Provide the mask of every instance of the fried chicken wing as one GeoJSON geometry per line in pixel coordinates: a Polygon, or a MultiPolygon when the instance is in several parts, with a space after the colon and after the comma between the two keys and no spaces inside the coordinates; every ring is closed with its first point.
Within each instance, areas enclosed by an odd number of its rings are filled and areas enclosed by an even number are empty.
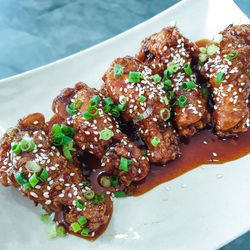
{"type": "Polygon", "coordinates": [[[48,136],[48,128],[45,123],[43,114],[35,113],[21,119],[16,127],[4,134],[0,142],[0,182],[5,186],[12,186],[19,189],[23,196],[27,197],[36,203],[43,205],[48,213],[64,211],[65,222],[69,225],[69,232],[73,232],[81,235],[81,231],[74,232],[70,225],[76,222],[80,217],[84,216],[87,220],[85,226],[89,231],[88,237],[93,237],[98,230],[108,222],[111,212],[112,204],[107,195],[104,201],[99,204],[95,205],[92,200],[86,199],[84,194],[92,188],[84,185],[81,182],[86,180],[81,173],[80,169],[67,161],[56,148],[52,145],[48,136]],[[23,144],[25,139],[29,144],[30,148],[23,144]],[[78,201],[84,206],[80,208],[76,205],[78,201]],[[21,145],[22,151],[18,150],[18,145],[21,145]]]}
{"type": "Polygon", "coordinates": [[[197,46],[181,35],[176,27],[168,27],[159,32],[154,34],[148,38],[144,39],[141,44],[141,48],[137,56],[137,58],[146,64],[152,70],[154,74],[158,74],[166,79],[171,80],[171,86],[168,87],[168,90],[173,91],[177,99],[181,96],[185,96],[187,100],[186,105],[183,107],[176,105],[174,109],[174,119],[178,129],[178,132],[183,136],[191,136],[206,126],[206,125],[210,120],[210,116],[207,110],[205,99],[202,97],[202,93],[200,87],[196,82],[196,76],[192,71],[192,66],[199,52],[197,46]],[[183,82],[193,82],[195,85],[190,89],[185,90],[182,87],[183,82]],[[189,65],[191,71],[187,74],[184,69],[184,65],[189,65]],[[172,72],[168,70],[171,64],[177,68],[172,72]]]}
{"type": "Polygon", "coordinates": [[[250,46],[250,25],[248,24],[238,25],[234,25],[230,24],[226,29],[219,33],[222,35],[222,40],[219,45],[221,50],[228,50],[237,49],[243,47],[247,45],[250,46]]]}
{"type": "Polygon", "coordinates": [[[120,105],[121,101],[126,105],[126,110],[120,113],[126,122],[133,122],[138,134],[146,143],[149,151],[149,158],[151,162],[164,163],[175,158],[181,153],[178,145],[179,140],[178,136],[168,120],[170,117],[170,107],[168,97],[163,87],[163,83],[153,83],[151,70],[136,59],[128,56],[116,59],[103,77],[104,84],[101,91],[106,96],[111,97],[116,105],[120,105]],[[129,82],[129,76],[130,72],[137,72],[136,75],[140,74],[140,79],[136,82],[129,82]],[[123,68],[123,74],[119,76],[114,76],[114,69],[116,65],[123,68]]]}
{"type": "Polygon", "coordinates": [[[250,55],[250,48],[249,44],[250,38],[250,32],[249,25],[244,25],[240,26],[229,26],[221,33],[223,36],[222,40],[219,46],[221,48],[214,55],[210,57],[201,70],[202,75],[208,80],[208,85],[211,86],[214,105],[213,118],[217,135],[222,137],[231,136],[235,136],[240,132],[244,132],[248,130],[249,125],[249,114],[248,101],[250,90],[249,74],[250,62],[249,53],[250,55]]]}
{"type": "Polygon", "coordinates": [[[65,120],[66,124],[75,129],[74,141],[81,149],[93,154],[101,159],[101,166],[105,168],[110,174],[118,175],[121,183],[127,186],[133,181],[139,181],[147,176],[150,166],[147,157],[143,156],[141,150],[132,143],[125,134],[121,132],[119,125],[111,115],[107,113],[105,113],[103,109],[105,104],[103,95],[98,91],[96,89],[90,88],[85,84],[81,83],[77,83],[74,88],[70,88],[63,90],[59,96],[54,99],[53,106],[53,111],[59,116],[65,120]],[[90,101],[93,96],[99,96],[100,100],[96,106],[99,115],[88,120],[82,115],[90,105],[90,101]],[[66,106],[71,103],[78,100],[82,102],[81,106],[78,110],[77,114],[71,116],[66,110],[66,106]],[[127,170],[120,167],[121,158],[125,158],[132,161],[127,170]],[[101,134],[106,130],[109,134],[108,138],[103,138],[101,134]]]}

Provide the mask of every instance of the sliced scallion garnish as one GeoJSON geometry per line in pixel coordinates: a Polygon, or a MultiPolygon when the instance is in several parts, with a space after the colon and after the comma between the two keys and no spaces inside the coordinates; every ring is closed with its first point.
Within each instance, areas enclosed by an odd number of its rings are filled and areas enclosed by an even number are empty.
{"type": "Polygon", "coordinates": [[[96,106],[100,101],[100,97],[98,95],[94,95],[89,102],[90,105],[92,106],[96,106]]]}
{"type": "Polygon", "coordinates": [[[190,63],[185,63],[183,67],[186,74],[189,76],[192,74],[192,70],[190,66],[190,63]]]}
{"type": "Polygon", "coordinates": [[[104,140],[108,140],[111,139],[114,134],[113,131],[109,130],[111,129],[106,128],[104,129],[100,132],[100,139],[104,140]]]}
{"type": "Polygon", "coordinates": [[[182,95],[180,96],[179,96],[178,100],[177,98],[178,104],[180,107],[184,107],[186,105],[187,101],[187,100],[186,96],[182,95]]]}
{"type": "Polygon", "coordinates": [[[118,64],[116,64],[114,68],[113,75],[114,73],[114,77],[116,77],[122,75],[124,71],[122,66],[118,64]]]}
{"type": "Polygon", "coordinates": [[[161,80],[161,79],[160,75],[156,74],[152,76],[153,81],[156,83],[160,82],[161,80]]]}
{"type": "Polygon", "coordinates": [[[237,51],[234,51],[230,52],[228,55],[227,53],[226,59],[231,60],[235,59],[237,57],[238,53],[237,51]]]}
{"type": "Polygon", "coordinates": [[[21,149],[20,145],[17,143],[15,143],[12,147],[12,151],[17,155],[21,153],[22,150],[21,149]]]}
{"type": "Polygon", "coordinates": [[[93,204],[96,205],[97,205],[103,202],[104,200],[104,196],[101,194],[97,193],[97,195],[96,193],[93,200],[93,204]]]}
{"type": "Polygon", "coordinates": [[[126,197],[126,195],[124,191],[115,191],[114,193],[115,197],[126,197]]]}
{"type": "Polygon", "coordinates": [[[155,147],[160,143],[160,139],[156,136],[151,140],[151,144],[155,147]]]}
{"type": "Polygon", "coordinates": [[[216,83],[218,83],[222,82],[225,74],[224,72],[218,72],[216,76],[216,83]]]}
{"type": "Polygon", "coordinates": [[[187,90],[196,88],[197,86],[193,81],[189,81],[187,82],[182,82],[182,88],[184,91],[188,91],[187,90]]]}

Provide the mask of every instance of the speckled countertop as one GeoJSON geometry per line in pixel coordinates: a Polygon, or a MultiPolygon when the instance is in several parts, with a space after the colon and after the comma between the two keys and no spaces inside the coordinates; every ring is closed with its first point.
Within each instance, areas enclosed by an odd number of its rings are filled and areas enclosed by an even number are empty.
{"type": "MultiPolygon", "coordinates": [[[[0,0],[0,79],[14,75],[52,62],[89,47],[118,34],[146,20],[180,1],[174,0],[126,0],[126,4],[121,0],[42,0],[0,0]]],[[[219,250],[250,250],[250,232],[249,232],[219,250]]],[[[236,4],[250,17],[250,0],[235,0],[236,4]]]]}

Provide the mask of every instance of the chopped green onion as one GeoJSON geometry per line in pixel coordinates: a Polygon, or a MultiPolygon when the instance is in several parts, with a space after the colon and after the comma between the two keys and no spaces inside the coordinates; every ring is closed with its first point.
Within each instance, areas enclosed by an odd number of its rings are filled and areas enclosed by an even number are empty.
{"type": "Polygon", "coordinates": [[[81,230],[81,227],[78,222],[75,222],[70,225],[72,229],[75,233],[81,230]]]}
{"type": "Polygon", "coordinates": [[[114,105],[114,101],[109,97],[108,97],[104,99],[105,104],[110,106],[113,105],[114,105]]]}
{"type": "Polygon", "coordinates": [[[172,85],[172,81],[170,79],[166,79],[165,81],[164,79],[164,85],[168,87],[170,87],[172,85]]]}
{"type": "Polygon", "coordinates": [[[54,135],[52,139],[54,145],[57,146],[61,146],[63,144],[64,136],[62,133],[58,133],[54,135]]]}
{"type": "Polygon", "coordinates": [[[66,236],[65,235],[65,228],[62,226],[57,226],[56,229],[57,236],[62,237],[66,236]]]}
{"type": "Polygon", "coordinates": [[[31,190],[32,188],[32,187],[29,183],[25,183],[23,186],[24,186],[24,190],[31,190]]]}
{"type": "Polygon", "coordinates": [[[70,152],[71,151],[76,151],[75,147],[74,149],[73,147],[73,143],[71,140],[71,142],[64,144],[62,150],[65,157],[69,162],[72,162],[73,160],[72,156],[70,152]]]}
{"type": "Polygon", "coordinates": [[[62,132],[61,131],[61,125],[59,124],[54,124],[52,128],[52,133],[54,134],[62,132]]]}
{"type": "Polygon", "coordinates": [[[200,47],[199,50],[201,53],[206,54],[207,50],[205,47],[200,47]]]}
{"type": "Polygon", "coordinates": [[[118,176],[110,176],[110,178],[111,186],[115,186],[114,187],[118,185],[119,184],[119,180],[118,176]]]}
{"type": "Polygon", "coordinates": [[[119,168],[121,170],[128,171],[128,167],[129,163],[128,164],[128,159],[127,159],[123,157],[121,157],[119,168]]]}
{"type": "Polygon", "coordinates": [[[168,65],[167,69],[171,74],[176,72],[179,68],[178,65],[173,62],[169,62],[168,65]]]}
{"type": "Polygon", "coordinates": [[[48,178],[48,172],[44,167],[42,171],[40,174],[38,179],[42,181],[43,182],[45,182],[48,178]]]}
{"type": "Polygon", "coordinates": [[[119,111],[125,111],[126,109],[126,105],[124,104],[118,104],[117,106],[119,111]]]}
{"type": "Polygon", "coordinates": [[[203,53],[200,53],[198,56],[201,63],[204,63],[207,59],[207,55],[203,53]]]}
{"type": "Polygon", "coordinates": [[[114,77],[122,75],[124,71],[123,70],[122,66],[118,64],[116,64],[114,68],[113,74],[114,72],[114,77]]]}
{"type": "Polygon", "coordinates": [[[216,83],[218,83],[222,82],[225,74],[224,72],[218,72],[216,76],[216,83]]]}
{"type": "Polygon", "coordinates": [[[56,229],[56,225],[57,224],[53,223],[49,225],[48,228],[48,236],[51,240],[51,238],[55,238],[57,235],[56,229]]]}
{"type": "Polygon", "coordinates": [[[69,105],[66,106],[66,111],[71,114],[73,114],[71,115],[77,114],[77,109],[79,109],[81,107],[82,103],[82,101],[80,100],[78,100],[74,102],[69,105]]]}
{"type": "Polygon", "coordinates": [[[79,199],[78,198],[75,202],[76,206],[80,209],[84,209],[85,205],[83,201],[79,199]]]}
{"type": "Polygon", "coordinates": [[[12,146],[12,150],[16,155],[17,153],[17,155],[21,153],[22,150],[21,149],[20,145],[16,143],[12,146]]]}
{"type": "Polygon", "coordinates": [[[86,190],[84,193],[84,197],[89,200],[93,199],[95,195],[93,191],[89,189],[90,190],[86,190]]]}
{"type": "Polygon", "coordinates": [[[89,102],[90,105],[92,106],[96,106],[100,101],[100,97],[98,95],[94,95],[89,102]]]}
{"type": "Polygon", "coordinates": [[[87,228],[83,228],[82,232],[81,233],[82,236],[88,236],[89,232],[89,229],[87,228]]]}
{"type": "Polygon", "coordinates": [[[151,144],[155,147],[160,143],[160,139],[156,136],[151,140],[151,144]]]}
{"type": "Polygon", "coordinates": [[[90,186],[90,182],[88,181],[81,181],[81,184],[85,185],[90,186]]]}
{"type": "Polygon", "coordinates": [[[100,181],[101,186],[107,188],[109,188],[111,186],[111,182],[109,177],[105,175],[103,176],[101,176],[100,181]]]}
{"type": "Polygon", "coordinates": [[[137,100],[140,102],[144,102],[146,99],[147,98],[143,96],[139,96],[141,97],[137,100]]]}
{"type": "Polygon", "coordinates": [[[15,179],[18,183],[18,184],[22,185],[26,183],[27,183],[27,179],[23,172],[16,172],[14,175],[15,179]]]}
{"type": "Polygon", "coordinates": [[[50,216],[49,214],[40,214],[40,220],[43,222],[48,223],[49,222],[51,217],[50,216]]]}
{"type": "Polygon", "coordinates": [[[164,72],[164,77],[167,78],[172,74],[167,68],[164,72]]]}
{"type": "Polygon", "coordinates": [[[21,142],[20,146],[22,151],[25,152],[29,152],[31,151],[35,148],[36,144],[34,143],[33,139],[27,136],[24,136],[24,137],[21,142]]]}
{"type": "Polygon", "coordinates": [[[238,53],[239,52],[233,51],[231,52],[228,54],[227,53],[226,59],[231,60],[232,60],[237,57],[238,53]]]}
{"type": "Polygon", "coordinates": [[[182,96],[178,96],[180,97],[176,100],[178,100],[178,104],[180,107],[184,107],[186,105],[187,101],[187,100],[186,96],[180,95],[182,96]]]}
{"type": "Polygon", "coordinates": [[[93,106],[91,106],[87,108],[87,112],[92,116],[90,117],[94,117],[93,118],[98,116],[99,112],[97,108],[93,106]],[[94,110],[94,114],[93,112],[94,110]]]}
{"type": "Polygon", "coordinates": [[[115,197],[126,197],[126,195],[124,191],[115,191],[114,193],[115,197]]]}
{"type": "Polygon", "coordinates": [[[220,42],[221,42],[223,38],[222,34],[216,34],[213,40],[215,41],[213,42],[220,44],[220,42]]]}
{"type": "Polygon", "coordinates": [[[218,48],[217,46],[213,44],[207,47],[207,54],[209,55],[213,55],[215,53],[219,50],[219,46],[218,48]]]}
{"type": "Polygon", "coordinates": [[[83,117],[87,120],[90,120],[92,117],[89,113],[85,111],[85,112],[82,113],[83,117]]]}
{"type": "Polygon", "coordinates": [[[156,83],[157,83],[161,81],[161,77],[157,74],[156,74],[152,76],[153,81],[156,83]]]}
{"type": "Polygon", "coordinates": [[[40,172],[41,168],[40,165],[39,165],[34,161],[27,161],[25,165],[25,169],[26,168],[28,172],[35,173],[36,173],[40,172]]]}
{"type": "Polygon", "coordinates": [[[205,100],[209,100],[208,99],[210,95],[210,90],[207,86],[203,85],[201,87],[202,92],[202,96],[203,96],[205,100]]]}
{"type": "Polygon", "coordinates": [[[186,74],[189,76],[192,74],[192,70],[190,66],[190,63],[185,63],[183,67],[186,74]]]}
{"type": "Polygon", "coordinates": [[[82,113],[82,114],[86,120],[91,120],[89,119],[94,118],[98,116],[99,112],[97,108],[93,106],[91,106],[86,109],[88,110],[82,113]],[[91,111],[95,111],[94,113],[91,111]]]}
{"type": "Polygon", "coordinates": [[[120,112],[117,106],[115,106],[111,109],[110,113],[113,114],[111,115],[117,118],[120,117],[120,112]]]}
{"type": "Polygon", "coordinates": [[[29,178],[29,182],[30,184],[33,188],[38,184],[39,180],[38,177],[36,173],[35,173],[29,178]]]}
{"type": "Polygon", "coordinates": [[[170,109],[165,108],[160,111],[160,115],[163,121],[166,121],[170,118],[171,114],[169,110],[170,109]]]}
{"type": "Polygon", "coordinates": [[[187,90],[196,88],[197,86],[193,81],[189,81],[187,82],[182,82],[182,88],[184,91],[188,91],[187,90]]]}
{"type": "Polygon", "coordinates": [[[163,98],[165,105],[169,105],[169,101],[167,97],[165,95],[163,98]]]}
{"type": "Polygon", "coordinates": [[[88,222],[87,221],[87,220],[85,216],[81,216],[77,221],[78,223],[81,227],[88,222]]]}
{"type": "Polygon", "coordinates": [[[103,202],[104,200],[104,196],[101,194],[97,193],[97,195],[96,193],[93,200],[93,204],[96,205],[97,205],[103,202]]]}
{"type": "Polygon", "coordinates": [[[174,92],[172,91],[168,91],[168,93],[170,97],[170,99],[173,99],[174,95],[174,92]]]}
{"type": "Polygon", "coordinates": [[[111,106],[107,105],[106,104],[103,108],[103,110],[106,114],[107,113],[111,110],[111,106]]]}
{"type": "Polygon", "coordinates": [[[63,124],[61,126],[61,132],[66,136],[73,137],[75,133],[75,130],[74,129],[63,124]]]}
{"type": "Polygon", "coordinates": [[[74,102],[70,105],[71,108],[78,109],[82,106],[82,101],[80,100],[78,100],[74,102]]]}
{"type": "Polygon", "coordinates": [[[69,114],[73,115],[77,114],[77,110],[75,109],[70,108],[70,105],[68,105],[66,106],[66,110],[69,114]]]}
{"type": "Polygon", "coordinates": [[[104,140],[108,140],[111,139],[114,134],[113,131],[109,130],[111,129],[106,128],[104,129],[100,132],[100,139],[104,140]]]}
{"type": "Polygon", "coordinates": [[[129,72],[129,82],[132,82],[136,83],[140,82],[140,78],[142,78],[142,76],[141,72],[129,72]]]}
{"type": "Polygon", "coordinates": [[[122,104],[126,104],[127,100],[127,98],[126,97],[122,95],[122,96],[119,97],[119,102],[122,104]]]}
{"type": "Polygon", "coordinates": [[[248,76],[250,76],[250,70],[248,70],[248,76]]]}

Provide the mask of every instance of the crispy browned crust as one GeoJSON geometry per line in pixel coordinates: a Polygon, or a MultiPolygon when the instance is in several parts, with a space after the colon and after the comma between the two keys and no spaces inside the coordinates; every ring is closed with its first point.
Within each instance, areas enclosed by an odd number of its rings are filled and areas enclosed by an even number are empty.
{"type": "Polygon", "coordinates": [[[53,111],[58,115],[64,119],[66,124],[72,126],[75,130],[74,140],[80,149],[84,150],[96,156],[101,159],[101,165],[107,169],[110,174],[117,174],[120,178],[120,182],[127,186],[133,181],[138,181],[146,177],[149,171],[150,166],[147,157],[144,157],[138,147],[128,140],[128,138],[125,134],[121,132],[119,125],[111,115],[103,111],[104,102],[103,100],[103,96],[100,92],[93,88],[88,87],[86,84],[80,82],[75,85],[75,88],[67,89],[63,90],[60,95],[56,97],[53,103],[53,111]],[[100,96],[101,100],[96,107],[98,108],[99,114],[98,116],[87,121],[82,115],[90,105],[89,102],[94,95],[100,96]],[[66,105],[76,100],[82,100],[82,105],[77,114],[72,116],[66,112],[66,105]],[[128,172],[119,169],[119,166],[121,157],[134,160],[128,167],[128,172]],[[108,140],[104,140],[100,138],[100,132],[106,128],[107,128],[113,132],[113,136],[108,140]],[[114,157],[115,152],[111,146],[118,148],[125,148],[115,156],[114,157]],[[129,143],[130,148],[126,147],[125,143],[129,143]],[[117,161],[113,161],[115,157],[117,161]]]}
{"type": "MultiPolygon", "coordinates": [[[[6,186],[12,186],[19,189],[23,196],[27,197],[36,203],[43,205],[47,212],[57,212],[64,211],[65,215],[65,221],[69,224],[76,222],[79,217],[84,216],[88,219],[87,226],[90,230],[92,237],[98,229],[108,221],[110,214],[106,214],[106,201],[98,205],[93,205],[93,202],[86,199],[83,194],[86,190],[93,187],[85,186],[80,182],[86,180],[82,175],[80,169],[74,165],[69,163],[51,143],[48,136],[48,128],[45,123],[43,114],[36,113],[19,120],[17,127],[7,134],[6,132],[0,142],[0,183],[6,186]],[[14,178],[14,174],[21,171],[28,177],[32,176],[25,167],[26,161],[34,161],[41,166],[42,170],[45,167],[49,174],[47,181],[43,182],[40,181],[36,187],[25,191],[23,185],[19,185],[14,178]],[[34,140],[36,147],[32,152],[23,152],[16,156],[11,149],[12,143],[19,143],[22,139],[24,135],[28,135],[34,140]],[[86,204],[86,208],[82,210],[77,209],[75,202],[78,198],[86,204]]],[[[68,231],[72,232],[71,226],[68,231]]]]}
{"type": "Polygon", "coordinates": [[[248,71],[250,67],[250,56],[249,58],[250,50],[249,41],[250,25],[234,26],[231,25],[222,32],[223,38],[222,42],[220,44],[220,49],[217,53],[210,57],[206,64],[202,67],[201,72],[203,76],[207,79],[212,89],[214,105],[214,110],[213,115],[216,133],[221,137],[234,136],[241,132],[247,132],[249,125],[249,116],[248,99],[250,91],[250,85],[248,71]],[[225,75],[223,80],[220,84],[216,82],[216,74],[223,71],[225,75]],[[238,53],[237,57],[232,60],[226,59],[227,54],[235,50],[238,53]]]}
{"type": "Polygon", "coordinates": [[[150,69],[144,65],[138,60],[132,57],[126,56],[127,57],[115,59],[103,77],[103,81],[106,83],[102,86],[102,93],[110,97],[114,100],[115,104],[119,104],[120,96],[124,96],[127,100],[126,102],[127,110],[121,113],[125,121],[129,122],[133,122],[139,136],[144,140],[148,147],[149,152],[148,155],[151,162],[162,163],[175,159],[180,154],[180,150],[178,144],[179,140],[178,136],[171,125],[168,121],[164,122],[160,115],[161,110],[166,109],[171,110],[170,106],[164,102],[164,98],[169,98],[163,88],[163,83],[159,83],[157,84],[152,81],[152,74],[150,69]],[[143,72],[144,78],[138,83],[129,83],[129,72],[143,72]],[[117,63],[123,67],[123,74],[118,77],[114,77],[114,67],[117,63]],[[155,148],[151,142],[154,137],[160,138],[160,142],[155,148]],[[145,119],[138,119],[139,116],[144,113],[149,113],[145,119]],[[143,95],[146,99],[145,103],[137,100],[143,95]]]}
{"type": "Polygon", "coordinates": [[[188,63],[193,64],[196,59],[199,52],[197,46],[181,35],[176,27],[169,27],[167,28],[163,28],[159,33],[155,33],[148,38],[145,38],[141,43],[141,47],[139,53],[137,54],[137,58],[145,63],[149,67],[151,68],[154,74],[160,74],[162,77],[165,69],[166,70],[169,62],[174,62],[179,66],[179,70],[169,77],[173,83],[169,90],[173,90],[176,97],[183,95],[187,96],[187,102],[186,106],[182,108],[176,105],[174,109],[174,119],[178,129],[178,132],[183,136],[191,136],[206,126],[210,119],[210,115],[207,110],[206,102],[202,96],[200,86],[184,92],[181,87],[181,82],[190,81],[196,82],[196,74],[191,74],[190,76],[186,75],[183,69],[183,64],[188,63]]]}

